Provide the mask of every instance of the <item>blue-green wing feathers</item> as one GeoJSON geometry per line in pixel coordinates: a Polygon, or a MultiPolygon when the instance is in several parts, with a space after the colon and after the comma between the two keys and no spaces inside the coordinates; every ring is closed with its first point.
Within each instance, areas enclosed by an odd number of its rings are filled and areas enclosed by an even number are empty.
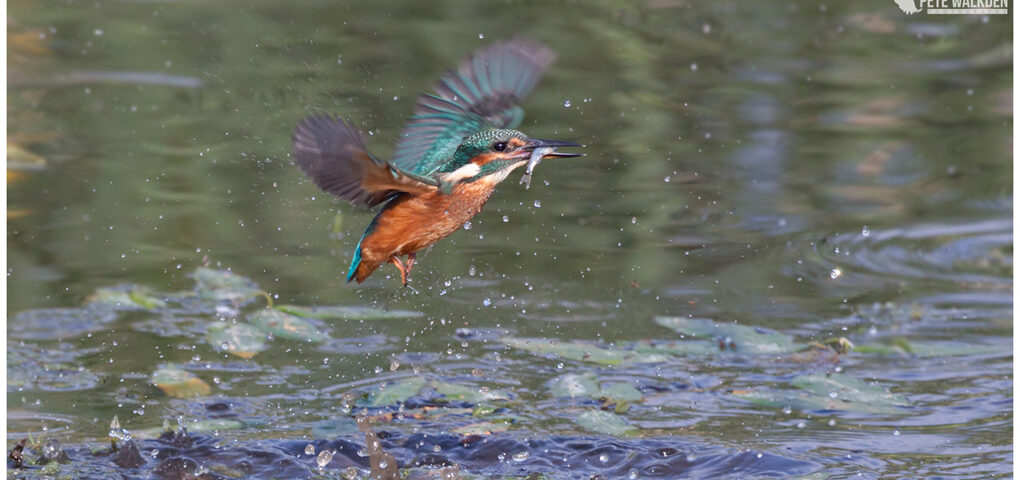
{"type": "Polygon", "coordinates": [[[464,137],[486,128],[513,128],[523,119],[523,111],[518,105],[532,90],[544,71],[555,60],[555,54],[544,45],[522,38],[516,38],[489,46],[474,53],[461,63],[456,70],[449,71],[437,84],[435,95],[427,94],[420,97],[413,115],[399,138],[394,157],[390,163],[397,168],[421,175],[426,175],[435,171],[450,159],[464,137]]]}

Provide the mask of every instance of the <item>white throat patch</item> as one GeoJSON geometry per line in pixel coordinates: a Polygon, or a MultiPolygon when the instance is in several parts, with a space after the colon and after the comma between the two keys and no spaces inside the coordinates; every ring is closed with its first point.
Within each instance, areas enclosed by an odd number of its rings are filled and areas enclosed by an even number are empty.
{"type": "Polygon", "coordinates": [[[521,160],[521,161],[511,166],[502,169],[487,176],[483,177],[483,179],[491,182],[497,184],[503,181],[511,172],[517,168],[526,164],[528,160],[521,160]]]}
{"type": "Polygon", "coordinates": [[[470,162],[454,171],[446,174],[440,175],[441,180],[447,183],[453,184],[465,179],[473,177],[480,173],[480,168],[477,164],[470,162]]]}

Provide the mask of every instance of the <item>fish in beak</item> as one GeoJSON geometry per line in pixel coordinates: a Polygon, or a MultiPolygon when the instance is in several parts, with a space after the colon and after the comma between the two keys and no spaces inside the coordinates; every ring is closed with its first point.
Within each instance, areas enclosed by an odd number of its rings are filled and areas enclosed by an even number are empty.
{"type": "Polygon", "coordinates": [[[531,176],[534,169],[543,159],[550,158],[565,158],[583,156],[586,154],[566,152],[558,152],[556,149],[560,147],[584,147],[584,145],[571,142],[552,140],[530,139],[523,150],[531,150],[525,173],[522,177],[519,183],[525,184],[526,189],[530,189],[531,176]]]}

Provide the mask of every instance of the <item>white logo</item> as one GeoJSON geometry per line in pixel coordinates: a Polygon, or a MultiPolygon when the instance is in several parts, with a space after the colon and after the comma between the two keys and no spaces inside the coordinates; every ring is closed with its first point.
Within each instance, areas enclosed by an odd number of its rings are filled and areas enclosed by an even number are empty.
{"type": "Polygon", "coordinates": [[[894,0],[901,10],[905,13],[909,15],[921,12],[921,11],[916,5],[914,0],[894,0]]]}
{"type": "Polygon", "coordinates": [[[898,7],[905,13],[909,15],[924,12],[928,14],[977,14],[981,15],[1008,14],[1008,0],[894,0],[898,7]]]}

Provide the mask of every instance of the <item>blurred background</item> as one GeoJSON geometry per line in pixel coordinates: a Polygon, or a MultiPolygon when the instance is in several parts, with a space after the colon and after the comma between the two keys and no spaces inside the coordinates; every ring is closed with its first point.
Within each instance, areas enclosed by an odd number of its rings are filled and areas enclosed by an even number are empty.
{"type": "MultiPolygon", "coordinates": [[[[672,315],[759,326],[807,341],[858,334],[992,349],[935,360],[910,355],[842,360],[847,370],[905,395],[920,411],[898,416],[857,416],[854,432],[824,422],[751,421],[779,409],[754,410],[725,396],[734,387],[782,384],[797,372],[758,361],[679,360],[647,378],[710,392],[676,413],[649,406],[628,419],[666,436],[688,431],[708,448],[760,448],[810,463],[803,473],[972,476],[1010,475],[1012,450],[1012,16],[903,14],[893,2],[771,2],[652,0],[633,2],[162,2],[105,1],[78,3],[14,0],[8,3],[8,314],[15,329],[20,311],[77,306],[98,288],[131,282],[168,292],[192,287],[187,274],[204,262],[247,276],[282,304],[371,306],[422,312],[424,319],[332,328],[382,340],[384,347],[331,360],[274,353],[237,382],[260,384],[258,372],[285,377],[282,405],[299,391],[324,400],[306,409],[330,417],[328,386],[371,378],[395,358],[434,369],[492,368],[492,377],[538,390],[557,365],[529,356],[512,370],[491,361],[494,346],[463,345],[454,328],[505,329],[516,335],[613,342],[671,337],[652,317],[672,315]],[[511,175],[472,223],[418,258],[410,289],[400,289],[395,268],[385,267],[362,286],[343,282],[355,243],[373,215],[322,194],[290,163],[290,130],[311,112],[347,116],[365,133],[370,150],[386,159],[415,101],[446,70],[477,48],[519,34],[547,43],[560,57],[525,103],[525,133],[585,143],[587,157],[542,163],[527,191],[511,175]],[[302,368],[318,380],[282,372],[286,364],[302,368]],[[864,452],[867,461],[844,459],[843,450],[864,452]],[[804,441],[820,438],[841,447],[821,448],[804,441]]],[[[68,392],[8,388],[10,437],[59,426],[71,443],[105,437],[110,415],[148,428],[195,405],[133,391],[161,361],[226,360],[200,340],[152,335],[121,318],[117,326],[76,340],[44,338],[37,348],[66,351],[97,376],[94,411],[77,411],[68,392]]],[[[221,392],[273,426],[297,420],[271,411],[253,390],[221,392]]],[[[526,428],[530,436],[558,433],[540,423],[526,428]]]]}

